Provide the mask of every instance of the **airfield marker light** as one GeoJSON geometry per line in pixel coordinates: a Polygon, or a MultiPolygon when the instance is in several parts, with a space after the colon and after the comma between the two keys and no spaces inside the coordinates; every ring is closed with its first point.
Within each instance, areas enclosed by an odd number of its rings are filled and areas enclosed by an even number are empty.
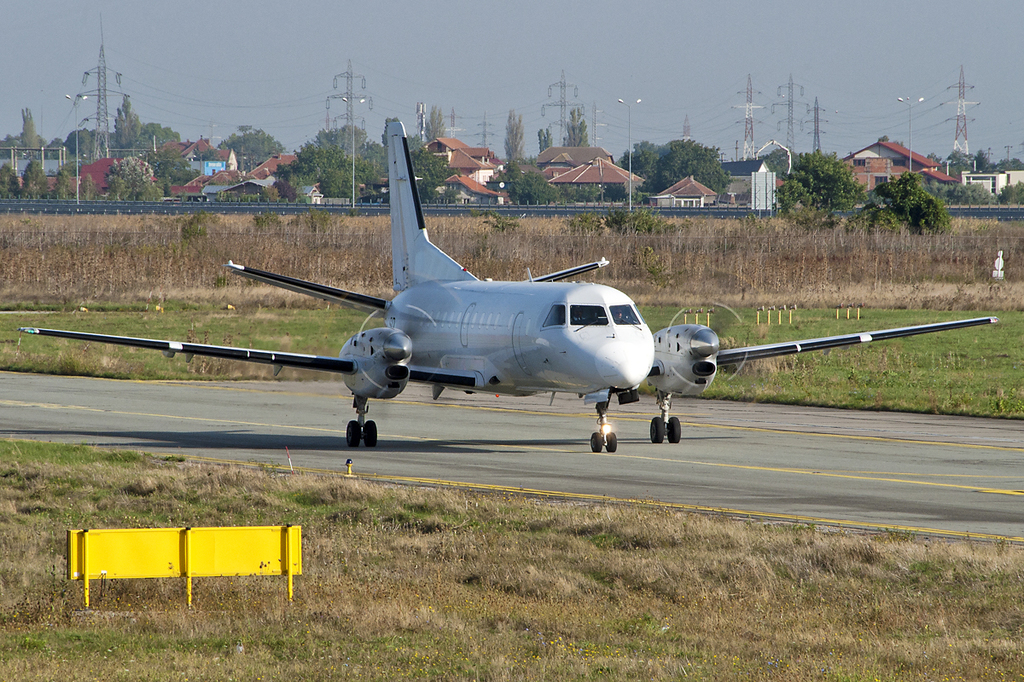
{"type": "Polygon", "coordinates": [[[350,477],[353,475],[352,472],[353,460],[349,457],[346,462],[347,471],[346,476],[350,477]]]}

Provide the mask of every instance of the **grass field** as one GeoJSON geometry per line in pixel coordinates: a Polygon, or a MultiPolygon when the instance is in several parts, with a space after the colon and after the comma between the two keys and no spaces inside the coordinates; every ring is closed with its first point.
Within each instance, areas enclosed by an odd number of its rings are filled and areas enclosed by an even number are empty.
{"type": "MultiPolygon", "coordinates": [[[[1024,417],[1024,357],[1018,340],[1024,337],[1024,313],[1003,311],[998,324],[835,351],[827,355],[817,353],[749,363],[736,374],[722,373],[704,395],[708,398],[983,416],[1024,417]]],[[[254,305],[235,310],[167,303],[162,313],[144,305],[93,308],[86,312],[20,313],[0,316],[0,369],[127,378],[160,379],[271,379],[271,367],[196,357],[189,365],[180,358],[166,359],[158,352],[21,335],[14,331],[20,326],[35,326],[336,356],[343,342],[363,325],[377,325],[379,319],[339,308],[266,309],[254,305]]],[[[989,313],[862,309],[860,320],[847,320],[845,308],[837,322],[835,310],[794,310],[792,325],[787,310],[780,323],[757,325],[755,310],[741,309],[733,312],[719,308],[711,322],[722,334],[723,344],[733,347],[984,316],[989,313]]],[[[683,319],[678,308],[648,306],[641,309],[653,330],[683,319]]],[[[280,377],[338,380],[337,376],[287,370],[280,377]]]]}
{"type": "Polygon", "coordinates": [[[941,542],[897,533],[863,535],[803,526],[771,525],[627,505],[552,504],[515,496],[397,487],[334,476],[284,474],[270,469],[206,465],[74,446],[0,440],[0,679],[153,680],[679,680],[823,680],[831,682],[1024,679],[1024,556],[1020,547],[999,543],[941,542]],[[288,603],[283,578],[196,578],[193,609],[187,609],[182,579],[92,581],[92,611],[82,611],[82,584],[64,579],[67,528],[302,524],[304,571],[296,580],[296,601],[288,603]]]}

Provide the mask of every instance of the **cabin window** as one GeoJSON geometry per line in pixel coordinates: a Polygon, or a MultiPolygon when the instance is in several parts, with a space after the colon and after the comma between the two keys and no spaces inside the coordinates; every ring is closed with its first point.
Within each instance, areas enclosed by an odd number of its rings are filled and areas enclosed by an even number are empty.
{"type": "Polygon", "coordinates": [[[570,308],[570,324],[575,325],[589,326],[592,325],[604,326],[609,324],[607,313],[604,307],[599,305],[572,305],[570,308]]]}
{"type": "Polygon", "coordinates": [[[637,313],[631,305],[624,304],[610,306],[610,309],[613,322],[617,325],[640,325],[641,321],[637,313]]]}
{"type": "Polygon", "coordinates": [[[564,326],[566,322],[566,316],[565,305],[561,304],[554,304],[550,310],[544,323],[543,327],[554,326],[564,326]]]}

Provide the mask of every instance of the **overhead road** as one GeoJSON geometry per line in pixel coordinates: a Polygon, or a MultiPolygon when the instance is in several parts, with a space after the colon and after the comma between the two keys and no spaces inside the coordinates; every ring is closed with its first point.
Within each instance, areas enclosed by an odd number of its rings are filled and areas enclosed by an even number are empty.
{"type": "MultiPolygon", "coordinates": [[[[318,205],[258,202],[157,202],[92,200],[77,203],[73,200],[33,200],[14,199],[0,201],[0,214],[9,213],[47,215],[184,215],[202,211],[221,214],[257,214],[270,211],[284,215],[302,214],[314,209],[341,215],[348,215],[352,208],[346,205],[322,204],[318,205]]],[[[582,213],[604,213],[611,209],[626,210],[624,205],[511,205],[497,206],[466,204],[425,204],[423,208],[424,215],[450,217],[493,212],[499,215],[524,218],[530,217],[545,218],[569,217],[582,213]]],[[[748,207],[709,206],[689,208],[650,208],[655,214],[670,218],[699,217],[744,218],[750,215],[769,215],[764,212],[754,212],[748,207]]],[[[959,206],[947,207],[952,217],[988,219],[1003,221],[1024,221],[1024,205],[987,205],[983,206],[959,206]]],[[[390,212],[388,204],[357,204],[356,210],[361,215],[386,215],[390,212]]]]}

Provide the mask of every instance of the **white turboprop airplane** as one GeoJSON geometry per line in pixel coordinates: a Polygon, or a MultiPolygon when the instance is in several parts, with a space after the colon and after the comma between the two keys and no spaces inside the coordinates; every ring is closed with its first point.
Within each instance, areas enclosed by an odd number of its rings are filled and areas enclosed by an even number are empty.
{"type": "Polygon", "coordinates": [[[369,399],[396,398],[410,381],[431,384],[435,400],[445,388],[521,396],[545,392],[575,393],[596,406],[598,427],[589,440],[594,452],[617,450],[617,439],[606,416],[613,395],[621,405],[639,400],[638,387],[645,379],[655,387],[661,415],[651,419],[651,442],[680,442],[680,420],[669,416],[672,396],[700,394],[711,384],[720,366],[741,364],[751,360],[998,322],[990,317],[724,350],[712,328],[697,324],[673,325],[652,334],[632,301],[625,293],[604,285],[563,281],[609,264],[603,260],[519,282],[480,281],[428,240],[403,125],[399,122],[389,122],[387,128],[394,290],[399,293],[390,301],[230,263],[226,266],[239,275],[370,313],[383,315],[385,326],[357,333],[343,345],[339,358],[37,328],[21,328],[28,333],[162,350],[167,357],[200,355],[273,365],[276,375],[284,366],[341,373],[353,396],[357,418],[349,422],[345,438],[349,446],[376,446],[378,434],[375,422],[366,419],[369,399]]]}

